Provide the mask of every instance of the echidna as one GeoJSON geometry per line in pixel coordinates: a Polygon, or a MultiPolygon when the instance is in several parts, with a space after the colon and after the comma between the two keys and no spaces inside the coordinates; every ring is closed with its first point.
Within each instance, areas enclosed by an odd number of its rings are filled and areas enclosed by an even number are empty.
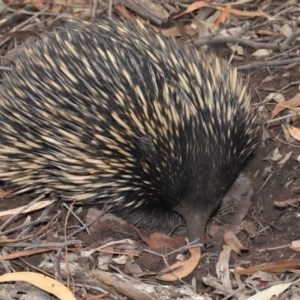
{"type": "Polygon", "coordinates": [[[62,199],[88,203],[104,204],[113,212],[140,226],[163,227],[176,223],[182,217],[186,220],[190,240],[202,238],[206,223],[213,210],[218,206],[256,144],[256,131],[250,93],[235,69],[216,57],[204,55],[191,46],[177,44],[140,24],[136,25],[125,21],[102,20],[93,22],[73,21],[65,28],[57,29],[35,44],[29,45],[17,60],[16,65],[5,79],[0,91],[0,180],[16,185],[18,194],[31,190],[37,193],[57,192],[62,199]]]}

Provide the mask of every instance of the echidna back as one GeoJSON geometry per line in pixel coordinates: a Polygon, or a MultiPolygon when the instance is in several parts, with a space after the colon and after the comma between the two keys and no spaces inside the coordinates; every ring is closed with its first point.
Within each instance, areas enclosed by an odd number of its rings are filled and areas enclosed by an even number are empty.
{"type": "Polygon", "coordinates": [[[173,209],[185,217],[187,208],[203,217],[204,212],[209,214],[219,203],[255,146],[255,134],[254,119],[250,107],[250,95],[235,69],[213,56],[209,58],[190,47],[177,45],[152,31],[129,23],[105,20],[100,22],[71,22],[68,28],[57,29],[53,34],[47,34],[44,39],[35,44],[28,46],[5,81],[0,91],[0,179],[15,184],[19,193],[31,190],[37,193],[57,192],[63,199],[84,202],[104,203],[113,211],[140,225],[155,226],[170,225],[179,218],[173,209]]]}

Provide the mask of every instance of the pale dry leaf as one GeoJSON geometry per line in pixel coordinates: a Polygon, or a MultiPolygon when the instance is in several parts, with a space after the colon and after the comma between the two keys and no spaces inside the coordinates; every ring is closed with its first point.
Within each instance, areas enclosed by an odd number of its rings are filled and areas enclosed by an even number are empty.
{"type": "Polygon", "coordinates": [[[245,280],[245,283],[252,285],[255,288],[261,288],[262,281],[271,285],[281,283],[280,279],[276,275],[275,273],[263,272],[264,271],[259,271],[250,276],[245,280]]]}
{"type": "Polygon", "coordinates": [[[260,49],[258,50],[253,53],[252,52],[252,56],[257,57],[262,57],[270,55],[273,51],[269,49],[260,49]]]}
{"type": "Polygon", "coordinates": [[[179,254],[176,256],[176,260],[181,261],[185,261],[185,256],[183,254],[179,254]]]}
{"type": "Polygon", "coordinates": [[[45,291],[54,295],[58,298],[62,300],[76,300],[72,292],[65,286],[61,283],[47,276],[38,273],[30,272],[17,272],[15,273],[8,273],[0,276],[0,282],[23,281],[31,284],[45,291]]]}
{"type": "Polygon", "coordinates": [[[242,26],[236,26],[238,27],[234,27],[223,30],[224,31],[227,33],[227,36],[237,36],[242,30],[242,26]]]}
{"type": "Polygon", "coordinates": [[[292,126],[288,125],[288,129],[291,136],[295,139],[299,141],[300,141],[300,129],[292,126]]]}
{"type": "Polygon", "coordinates": [[[217,276],[218,278],[225,287],[232,289],[231,280],[230,281],[229,262],[231,250],[231,247],[226,245],[224,245],[219,257],[219,259],[216,265],[216,270],[217,276]]]}
{"type": "Polygon", "coordinates": [[[289,38],[292,34],[293,32],[290,26],[288,25],[290,24],[285,24],[278,30],[287,38],[289,38]]]}
{"type": "Polygon", "coordinates": [[[126,255],[121,255],[117,257],[112,259],[112,261],[118,264],[123,265],[126,263],[127,259],[128,256],[126,255]]]}
{"type": "MultiPolygon", "coordinates": [[[[110,262],[111,263],[113,255],[112,253],[100,253],[97,258],[97,267],[102,270],[104,271],[108,271],[109,267],[110,262]]],[[[106,250],[111,250],[113,253],[114,248],[112,247],[107,247],[106,250]]]]}
{"type": "Polygon", "coordinates": [[[77,7],[79,8],[74,8],[73,11],[74,15],[80,15],[81,18],[88,18],[92,15],[93,11],[92,7],[77,7]]]}
{"type": "Polygon", "coordinates": [[[284,163],[289,160],[293,152],[292,151],[288,153],[278,162],[278,164],[282,165],[286,164],[284,163]]]}
{"type": "MultiPolygon", "coordinates": [[[[56,201],[54,200],[43,200],[45,201],[40,201],[34,204],[27,209],[22,212],[22,214],[38,210],[46,207],[50,205],[56,201]]],[[[6,211],[0,212],[0,217],[5,216],[7,216],[16,214],[24,208],[26,206],[22,206],[14,209],[11,209],[6,211]]]]}
{"type": "Polygon", "coordinates": [[[277,147],[272,153],[272,154],[267,157],[273,161],[278,161],[282,158],[282,154],[279,153],[279,149],[277,147]]]}
{"type": "Polygon", "coordinates": [[[293,143],[294,141],[294,140],[291,136],[288,129],[287,125],[283,123],[281,123],[281,127],[283,131],[285,138],[288,143],[293,143]]]}
{"type": "Polygon", "coordinates": [[[288,247],[294,251],[299,252],[300,252],[300,240],[296,240],[292,242],[290,247],[288,247]]]}
{"type": "Polygon", "coordinates": [[[275,78],[272,76],[268,76],[263,79],[262,83],[266,83],[270,82],[275,78]]]}
{"type": "Polygon", "coordinates": [[[278,105],[275,106],[273,111],[272,112],[271,119],[272,119],[282,111],[285,109],[288,109],[293,108],[299,106],[300,106],[300,93],[297,93],[296,95],[289,100],[285,101],[280,101],[278,105]]]}
{"type": "Polygon", "coordinates": [[[215,27],[216,25],[219,29],[219,25],[216,24],[216,21],[219,17],[221,13],[221,11],[217,10],[205,20],[207,21],[207,22],[215,24],[215,27]]]}
{"type": "Polygon", "coordinates": [[[284,101],[285,101],[284,95],[280,93],[270,93],[263,101],[264,103],[273,100],[279,103],[283,102],[284,101]]]}
{"type": "Polygon", "coordinates": [[[244,54],[244,48],[241,46],[234,44],[235,45],[231,44],[227,44],[227,45],[233,52],[238,54],[239,55],[243,56],[244,54]]]}
{"type": "Polygon", "coordinates": [[[126,267],[131,274],[135,277],[138,277],[142,275],[143,273],[143,271],[139,265],[135,262],[130,259],[127,259],[126,263],[126,267]]]}
{"type": "Polygon", "coordinates": [[[300,281],[300,279],[291,283],[286,283],[275,285],[254,295],[249,297],[247,300],[259,300],[270,299],[275,296],[277,296],[277,297],[292,285],[300,281]]]}

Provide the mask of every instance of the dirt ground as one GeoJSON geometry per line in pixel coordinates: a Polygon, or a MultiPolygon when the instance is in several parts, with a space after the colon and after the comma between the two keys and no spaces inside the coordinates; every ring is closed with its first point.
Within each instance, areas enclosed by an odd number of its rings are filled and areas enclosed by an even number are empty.
{"type": "MultiPolygon", "coordinates": [[[[300,68],[298,64],[293,64],[278,67],[254,69],[242,72],[250,77],[250,85],[253,95],[254,106],[258,111],[258,122],[261,126],[259,147],[248,163],[247,170],[253,177],[253,193],[250,206],[245,220],[252,224],[252,234],[243,230],[237,234],[244,247],[248,248],[239,255],[232,251],[230,261],[230,267],[241,266],[246,267],[279,260],[290,259],[300,259],[300,255],[287,247],[294,241],[300,239],[300,209],[297,204],[280,207],[274,205],[274,201],[286,201],[300,198],[300,145],[297,141],[287,141],[282,125],[276,124],[267,126],[266,122],[270,119],[271,112],[275,106],[275,102],[266,104],[263,100],[271,93],[276,93],[291,83],[300,81],[300,68]],[[287,160],[281,163],[283,158],[289,156],[287,160]]],[[[141,251],[148,247],[142,240],[140,234],[127,223],[109,215],[107,218],[102,218],[89,227],[90,232],[84,231],[77,233],[73,238],[80,241],[79,245],[73,248],[75,254],[77,249],[88,249],[97,247],[108,242],[129,239],[135,241],[139,251],[138,257],[134,262],[144,271],[155,273],[161,271],[163,263],[162,258],[152,253],[141,251]]],[[[75,231],[80,227],[78,220],[68,212],[61,202],[57,201],[47,215],[48,219],[31,229],[31,240],[35,241],[35,236],[40,230],[44,230],[43,234],[39,235],[37,242],[49,243],[64,242],[65,235],[75,231]]],[[[213,248],[204,249],[199,265],[190,276],[184,279],[188,284],[193,276],[197,279],[197,292],[208,292],[212,291],[203,284],[202,277],[210,274],[215,276],[215,267],[220,250],[213,248]]],[[[25,257],[15,258],[9,261],[15,270],[33,269],[38,268],[45,259],[45,254],[36,254],[25,257]]],[[[2,211],[25,205],[32,199],[31,195],[22,195],[16,197],[0,199],[0,205],[2,211]]],[[[76,207],[72,208],[76,214],[86,225],[90,219],[90,214],[95,212],[89,207],[76,207]]],[[[233,212],[215,218],[211,223],[217,223],[221,228],[223,224],[230,223],[233,217],[233,212]]],[[[231,50],[223,47],[212,47],[211,50],[220,56],[228,60],[231,54],[231,50]]],[[[299,90],[298,83],[286,89],[282,92],[286,100],[291,99],[299,90]]],[[[96,265],[96,257],[91,256],[87,259],[82,259],[80,263],[90,270],[96,265]]],[[[13,221],[5,230],[16,228],[23,223],[28,214],[24,214],[13,221]]],[[[19,229],[5,235],[6,239],[18,240],[19,229]]],[[[41,212],[34,212],[29,215],[32,221],[40,217],[41,212]]],[[[243,64],[253,62],[254,58],[246,54],[243,64]]],[[[7,272],[4,265],[0,263],[0,275],[7,272]]],[[[23,249],[21,245],[22,239],[19,239],[19,243],[13,247],[18,250],[23,249]]],[[[121,263],[122,273],[130,273],[121,263]]],[[[149,236],[151,232],[143,231],[143,236],[149,236]]],[[[5,218],[1,218],[0,225],[5,222],[5,218]]],[[[294,125],[297,126],[299,122],[295,121],[294,125]]],[[[111,264],[109,270],[113,272],[111,264]]],[[[172,282],[176,286],[179,282],[172,282]]],[[[162,252],[168,252],[165,248],[162,252]]],[[[239,62],[234,62],[239,66],[239,62]]]]}

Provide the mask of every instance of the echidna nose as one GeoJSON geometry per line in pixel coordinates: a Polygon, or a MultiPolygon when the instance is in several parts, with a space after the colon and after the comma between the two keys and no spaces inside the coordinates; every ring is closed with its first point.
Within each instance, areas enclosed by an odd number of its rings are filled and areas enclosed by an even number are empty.
{"type": "Polygon", "coordinates": [[[197,207],[193,207],[182,205],[177,206],[173,209],[183,217],[185,221],[187,226],[188,236],[189,242],[192,242],[197,241],[197,243],[204,243],[205,241],[205,228],[211,212],[209,208],[197,207]]]}
{"type": "Polygon", "coordinates": [[[184,216],[187,226],[189,242],[192,242],[197,241],[197,243],[204,243],[205,241],[205,229],[207,221],[208,218],[203,218],[203,214],[196,212],[192,211],[185,216],[184,216]]]}

